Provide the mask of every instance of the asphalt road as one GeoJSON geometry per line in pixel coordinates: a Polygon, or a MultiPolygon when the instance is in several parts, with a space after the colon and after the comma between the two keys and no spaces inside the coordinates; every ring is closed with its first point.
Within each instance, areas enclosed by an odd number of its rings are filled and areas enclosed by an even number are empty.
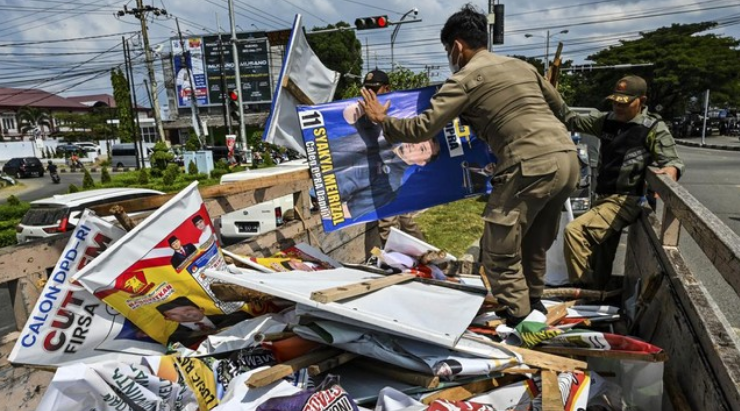
{"type": "MultiPolygon", "coordinates": [[[[686,189],[737,234],[740,235],[740,207],[738,203],[740,199],[740,151],[726,151],[680,146],[679,153],[686,164],[686,172],[680,182],[686,189]]],[[[740,298],[722,277],[686,231],[682,229],[679,246],[688,266],[694,274],[705,286],[733,327],[740,329],[740,298]]]]}
{"type": "MultiPolygon", "coordinates": [[[[47,171],[43,177],[39,178],[25,178],[18,181],[22,185],[18,187],[11,187],[0,190],[0,204],[4,203],[9,195],[13,194],[23,201],[31,201],[49,197],[55,194],[62,194],[67,193],[70,184],[74,184],[81,188],[84,173],[80,172],[70,173],[59,173],[60,177],[60,184],[53,184],[47,171]]],[[[99,182],[100,178],[100,172],[91,173],[94,180],[99,182]]]]}

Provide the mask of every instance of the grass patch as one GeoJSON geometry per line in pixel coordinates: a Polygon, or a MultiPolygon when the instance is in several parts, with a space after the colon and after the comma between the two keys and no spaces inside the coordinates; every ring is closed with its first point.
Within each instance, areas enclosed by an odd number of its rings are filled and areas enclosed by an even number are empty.
{"type": "Polygon", "coordinates": [[[449,252],[457,257],[461,257],[472,243],[480,238],[483,232],[483,221],[481,217],[487,201],[487,195],[458,201],[434,207],[429,209],[415,218],[425,235],[428,243],[449,252]]]}

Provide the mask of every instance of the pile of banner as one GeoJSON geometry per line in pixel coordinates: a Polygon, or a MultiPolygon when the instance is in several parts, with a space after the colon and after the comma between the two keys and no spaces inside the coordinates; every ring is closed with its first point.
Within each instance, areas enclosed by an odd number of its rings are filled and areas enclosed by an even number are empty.
{"type": "Polygon", "coordinates": [[[559,409],[576,410],[599,405],[606,409],[661,407],[663,354],[661,349],[630,337],[605,332],[619,316],[617,308],[547,300],[548,315],[536,311],[514,329],[503,324],[489,305],[480,276],[451,276],[444,268],[456,258],[396,230],[383,249],[374,252],[378,264],[363,266],[341,264],[309,245],[298,244],[268,258],[244,256],[221,250],[195,182],[128,233],[87,211],[71,236],[9,358],[12,363],[58,368],[38,410],[143,409],[178,410],[359,410],[374,404],[375,410],[537,410],[556,400],[559,409]],[[588,362],[565,357],[589,358],[588,362]]]}

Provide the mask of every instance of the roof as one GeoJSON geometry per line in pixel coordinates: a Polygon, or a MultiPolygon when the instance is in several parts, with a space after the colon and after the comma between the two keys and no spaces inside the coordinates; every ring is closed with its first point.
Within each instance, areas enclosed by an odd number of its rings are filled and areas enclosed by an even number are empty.
{"type": "Polygon", "coordinates": [[[35,89],[5,88],[0,87],[0,107],[18,108],[26,106],[53,109],[84,110],[88,110],[87,106],[78,102],[70,100],[43,90],[35,89]]]}
{"type": "Polygon", "coordinates": [[[56,195],[43,199],[37,200],[30,203],[33,205],[59,205],[72,207],[98,200],[103,200],[129,194],[165,194],[160,191],[141,188],[131,188],[126,187],[122,188],[114,188],[98,189],[68,194],[56,195]]]}
{"type": "Polygon", "coordinates": [[[88,95],[74,96],[66,97],[66,99],[82,104],[89,107],[94,107],[104,105],[108,107],[115,108],[116,104],[115,98],[111,95],[107,94],[96,94],[94,95],[88,95]]]}

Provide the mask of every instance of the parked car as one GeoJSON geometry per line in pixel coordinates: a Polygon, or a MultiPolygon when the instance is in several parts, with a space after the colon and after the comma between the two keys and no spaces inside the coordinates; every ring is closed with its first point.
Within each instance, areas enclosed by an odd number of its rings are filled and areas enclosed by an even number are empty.
{"type": "Polygon", "coordinates": [[[13,176],[17,179],[32,176],[43,177],[44,173],[44,166],[38,158],[34,157],[23,157],[21,158],[13,158],[7,161],[2,169],[3,173],[13,176]]]}
{"type": "Polygon", "coordinates": [[[86,152],[93,152],[98,154],[102,153],[101,152],[100,146],[94,143],[90,142],[77,142],[72,144],[75,145],[81,148],[86,152]]]}
{"type": "MultiPolygon", "coordinates": [[[[267,201],[242,209],[221,216],[216,225],[219,229],[222,242],[231,243],[255,236],[274,230],[283,224],[283,214],[294,208],[293,195],[287,195],[276,199],[267,201]]],[[[221,177],[221,184],[228,184],[253,179],[287,173],[308,168],[306,160],[295,160],[273,167],[226,174],[221,177]]]]}
{"type": "Polygon", "coordinates": [[[71,230],[78,222],[84,209],[103,204],[113,202],[144,198],[164,194],[156,190],[137,188],[110,188],[92,190],[69,194],[59,195],[31,202],[30,208],[16,227],[16,239],[19,244],[36,239],[50,237],[71,230]]]}
{"type": "Polygon", "coordinates": [[[81,147],[77,145],[73,144],[61,144],[56,146],[56,149],[57,153],[67,154],[76,153],[80,154],[85,152],[85,150],[81,147]]]}

